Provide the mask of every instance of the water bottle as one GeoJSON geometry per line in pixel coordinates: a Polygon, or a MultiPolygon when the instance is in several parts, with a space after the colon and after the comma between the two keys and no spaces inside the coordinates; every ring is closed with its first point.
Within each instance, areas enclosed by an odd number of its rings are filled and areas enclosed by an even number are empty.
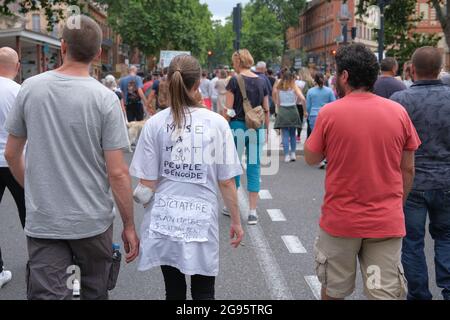
{"type": "Polygon", "coordinates": [[[121,259],[120,245],[115,243],[113,245],[113,260],[115,261],[119,261],[120,263],[121,259]]]}
{"type": "Polygon", "coordinates": [[[120,245],[114,243],[112,247],[113,251],[112,259],[112,263],[108,281],[107,288],[110,291],[114,289],[115,288],[120,270],[121,258],[122,256],[120,250],[120,245]]]}

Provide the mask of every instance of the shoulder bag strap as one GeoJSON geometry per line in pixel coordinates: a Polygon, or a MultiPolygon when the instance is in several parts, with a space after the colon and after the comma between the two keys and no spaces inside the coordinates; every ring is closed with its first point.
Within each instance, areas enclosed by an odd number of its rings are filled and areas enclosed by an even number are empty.
{"type": "Polygon", "coordinates": [[[245,113],[249,112],[252,108],[250,102],[249,102],[246,90],[244,78],[239,74],[237,76],[237,80],[243,99],[243,105],[245,113]]]}

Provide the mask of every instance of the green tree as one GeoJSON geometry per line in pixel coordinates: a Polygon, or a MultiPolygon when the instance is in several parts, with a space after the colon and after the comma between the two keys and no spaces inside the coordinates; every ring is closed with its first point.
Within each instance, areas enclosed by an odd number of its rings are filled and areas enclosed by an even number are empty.
{"type": "Polygon", "coordinates": [[[108,5],[108,20],[113,29],[123,37],[126,42],[130,45],[138,48],[147,54],[156,55],[160,49],[175,50],[183,50],[192,51],[193,55],[199,58],[202,64],[206,63],[208,50],[213,37],[213,31],[211,18],[212,16],[206,4],[200,4],[199,0],[128,0],[122,1],[108,0],[104,0],[108,5]]]}
{"type": "Polygon", "coordinates": [[[432,4],[436,11],[436,13],[442,27],[445,37],[447,45],[450,49],[450,4],[449,0],[430,0],[431,5],[432,4]]]}
{"type": "Polygon", "coordinates": [[[282,31],[282,38],[284,41],[284,49],[287,49],[288,46],[286,36],[287,31],[290,27],[299,25],[299,15],[302,10],[306,8],[307,2],[306,0],[252,0],[252,3],[259,9],[264,7],[269,9],[269,11],[274,13],[278,21],[281,25],[282,31]]]}
{"type": "Polygon", "coordinates": [[[256,1],[252,1],[244,7],[243,15],[242,41],[241,46],[249,49],[256,61],[263,60],[269,63],[275,62],[283,53],[283,38],[283,25],[279,22],[275,13],[267,6],[261,6],[256,3],[256,1]]]}
{"type": "Polygon", "coordinates": [[[232,27],[231,18],[227,18],[227,22],[223,25],[221,21],[213,21],[213,35],[212,42],[210,45],[210,49],[212,52],[212,57],[210,58],[210,62],[213,67],[231,65],[231,57],[233,53],[233,41],[235,36],[232,27]]]}
{"type": "MultiPolygon", "coordinates": [[[[138,48],[148,55],[157,55],[160,49],[189,50],[204,64],[206,63],[208,47],[213,36],[211,14],[206,4],[200,4],[199,0],[97,0],[98,3],[107,4],[108,20],[114,31],[121,35],[125,42],[131,46],[138,48]]],[[[52,29],[52,23],[64,18],[66,13],[61,9],[63,5],[82,5],[85,0],[43,0],[39,1],[33,0],[4,0],[0,7],[0,15],[13,15],[10,9],[10,4],[18,2],[20,6],[20,13],[24,13],[44,10],[49,22],[49,28],[52,29]]]]}

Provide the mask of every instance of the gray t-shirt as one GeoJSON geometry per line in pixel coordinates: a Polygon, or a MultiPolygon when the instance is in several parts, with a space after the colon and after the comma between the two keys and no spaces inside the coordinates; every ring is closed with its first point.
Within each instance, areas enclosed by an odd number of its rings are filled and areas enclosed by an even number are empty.
{"type": "Polygon", "coordinates": [[[383,77],[379,77],[374,86],[374,93],[379,96],[389,99],[395,92],[406,90],[407,88],[404,83],[400,81],[393,77],[385,77],[381,76],[383,77]]]}
{"type": "Polygon", "coordinates": [[[122,149],[129,145],[125,122],[118,96],[91,77],[73,77],[50,71],[29,79],[24,83],[13,108],[8,116],[5,128],[12,135],[19,137],[26,137],[28,141],[26,157],[25,185],[27,216],[25,232],[30,237],[49,239],[81,239],[96,236],[106,231],[111,225],[114,219],[113,200],[109,193],[110,187],[107,175],[104,151],[122,149]]]}

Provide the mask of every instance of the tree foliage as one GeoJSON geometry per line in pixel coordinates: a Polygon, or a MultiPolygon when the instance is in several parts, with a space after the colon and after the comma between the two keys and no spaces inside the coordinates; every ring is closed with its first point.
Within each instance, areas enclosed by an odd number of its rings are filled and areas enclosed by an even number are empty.
{"type": "Polygon", "coordinates": [[[222,66],[231,66],[231,57],[233,53],[233,41],[235,37],[232,27],[231,18],[228,18],[225,24],[220,21],[213,21],[213,37],[210,45],[210,49],[213,54],[210,60],[210,64],[215,67],[222,66]]]}
{"type": "Polygon", "coordinates": [[[299,15],[302,10],[306,8],[307,2],[306,0],[252,0],[251,3],[256,6],[257,10],[264,8],[268,8],[270,12],[274,13],[278,21],[281,25],[282,31],[282,37],[284,41],[284,47],[286,50],[287,46],[286,33],[289,28],[293,26],[297,26],[299,23],[299,15]]]}
{"type": "Polygon", "coordinates": [[[206,4],[200,4],[199,0],[124,0],[120,1],[110,0],[104,0],[108,5],[108,20],[114,31],[120,34],[128,44],[138,48],[147,54],[156,55],[160,49],[167,50],[181,50],[192,51],[193,55],[199,58],[202,63],[206,62],[207,54],[213,35],[213,30],[211,18],[212,16],[206,4]]]}
{"type": "Polygon", "coordinates": [[[282,55],[284,46],[284,32],[282,23],[279,22],[275,13],[267,6],[259,6],[256,1],[253,1],[245,6],[243,13],[242,46],[250,50],[255,60],[263,60],[270,63],[274,62],[282,55]]]}
{"type": "MultiPolygon", "coordinates": [[[[412,54],[416,48],[423,46],[436,46],[440,39],[440,37],[434,34],[420,34],[415,31],[417,23],[421,21],[423,17],[419,13],[416,8],[417,0],[391,0],[385,11],[385,34],[386,40],[385,42],[388,55],[395,56],[401,61],[407,60],[412,54]]],[[[450,46],[450,7],[447,0],[430,0],[429,3],[436,9],[436,13],[443,29],[447,44],[450,46]]],[[[358,6],[358,14],[363,15],[367,12],[367,8],[371,5],[376,5],[379,0],[360,0],[358,6]]]]}
{"type": "MultiPolygon", "coordinates": [[[[121,35],[125,42],[132,47],[136,47],[148,55],[157,55],[160,49],[191,51],[201,62],[205,63],[213,34],[211,14],[206,4],[202,4],[197,0],[98,0],[96,3],[107,4],[108,20],[114,31],[121,35]]],[[[61,7],[65,5],[76,5],[80,6],[86,1],[76,0],[22,0],[18,2],[20,6],[20,13],[44,11],[51,30],[51,22],[57,22],[65,17],[66,12],[61,7]]],[[[4,0],[0,7],[0,15],[14,15],[9,6],[18,0],[4,0]]]]}

